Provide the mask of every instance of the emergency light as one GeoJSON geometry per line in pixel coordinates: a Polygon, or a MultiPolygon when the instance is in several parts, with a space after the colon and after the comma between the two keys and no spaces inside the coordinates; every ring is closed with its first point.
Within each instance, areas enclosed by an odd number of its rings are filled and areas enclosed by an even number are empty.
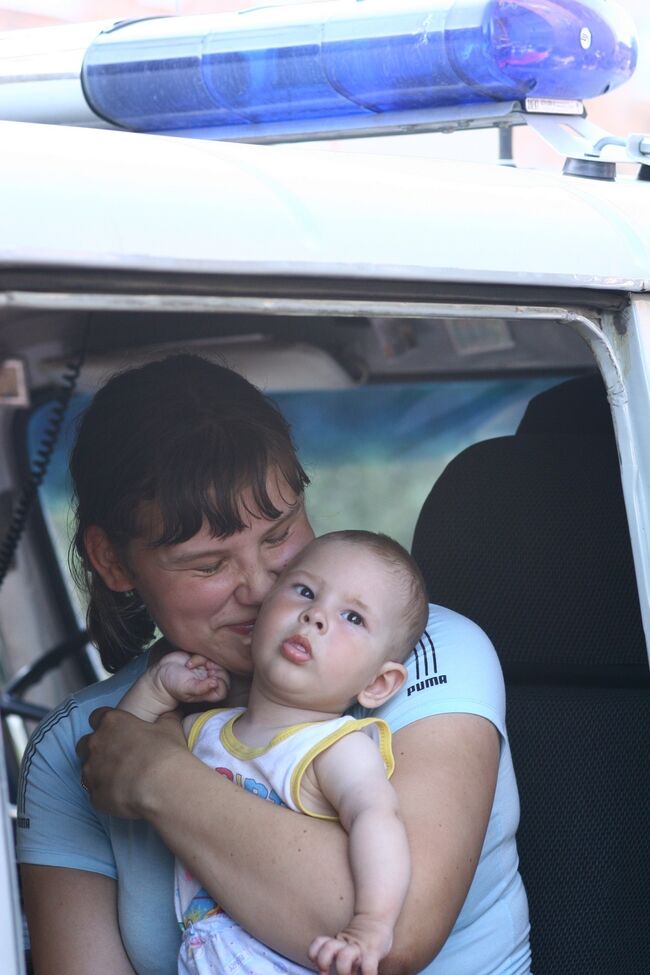
{"type": "Polygon", "coordinates": [[[322,119],[331,121],[434,109],[529,99],[581,100],[595,97],[621,85],[634,73],[638,44],[629,15],[611,0],[347,0],[319,0],[315,2],[253,9],[234,14],[163,18],[117,23],[100,34],[87,48],[81,74],[84,95],[91,109],[104,120],[127,129],[155,132],[243,127],[322,119]]]}

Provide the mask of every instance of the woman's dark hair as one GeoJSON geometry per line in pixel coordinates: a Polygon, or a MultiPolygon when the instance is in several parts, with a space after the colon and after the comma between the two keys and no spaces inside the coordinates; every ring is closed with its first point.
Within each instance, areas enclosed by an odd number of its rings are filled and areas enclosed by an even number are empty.
{"type": "Polygon", "coordinates": [[[81,419],[70,465],[74,494],[75,530],[70,549],[70,563],[76,582],[88,596],[87,626],[107,671],[115,672],[152,640],[155,626],[137,593],[112,592],[93,568],[85,550],[84,535],[90,525],[102,528],[118,553],[124,553],[129,541],[143,534],[142,503],[151,502],[156,512],[157,537],[148,541],[155,546],[188,541],[206,522],[216,537],[227,537],[245,528],[241,492],[249,488],[253,501],[252,515],[273,519],[281,515],[267,492],[267,476],[275,468],[295,494],[301,494],[309,480],[296,456],[287,422],[273,403],[238,373],[196,355],[180,354],[114,375],[98,392],[81,419]]]}

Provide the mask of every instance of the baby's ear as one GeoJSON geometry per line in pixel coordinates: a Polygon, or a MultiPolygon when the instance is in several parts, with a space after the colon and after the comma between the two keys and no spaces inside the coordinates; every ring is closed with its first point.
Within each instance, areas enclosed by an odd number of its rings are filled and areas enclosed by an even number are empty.
{"type": "Polygon", "coordinates": [[[387,661],[382,666],[374,678],[357,696],[357,700],[361,706],[370,709],[375,709],[387,702],[401,687],[407,678],[407,671],[404,665],[393,661],[387,661]]]}

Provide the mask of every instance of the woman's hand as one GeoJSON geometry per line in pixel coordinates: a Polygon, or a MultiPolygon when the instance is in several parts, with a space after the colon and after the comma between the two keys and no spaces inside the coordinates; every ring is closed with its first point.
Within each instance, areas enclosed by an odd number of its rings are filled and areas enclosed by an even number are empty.
{"type": "Polygon", "coordinates": [[[107,708],[100,708],[92,712],[89,719],[93,732],[82,737],[77,743],[76,750],[82,765],[82,782],[94,807],[102,812],[124,818],[147,818],[152,794],[151,782],[165,765],[178,759],[196,761],[188,752],[178,713],[174,712],[163,716],[154,723],[146,722],[122,710],[107,708]]]}

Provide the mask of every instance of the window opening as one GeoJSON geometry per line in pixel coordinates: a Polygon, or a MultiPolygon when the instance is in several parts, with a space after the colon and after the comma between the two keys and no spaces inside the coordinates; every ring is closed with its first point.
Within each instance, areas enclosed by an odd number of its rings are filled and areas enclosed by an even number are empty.
{"type": "MultiPolygon", "coordinates": [[[[389,533],[409,548],[417,515],[432,485],[451,458],[473,442],[514,432],[531,396],[567,378],[567,374],[528,377],[379,384],[338,390],[273,393],[273,397],[291,424],[298,452],[312,480],[307,497],[308,508],[316,534],[345,527],[366,528],[389,533]]],[[[46,476],[39,490],[45,520],[51,535],[58,561],[82,626],[84,612],[67,570],[71,523],[68,459],[74,438],[77,419],[90,400],[89,394],[76,394],[72,401],[46,476]]],[[[51,407],[45,406],[33,413],[28,432],[30,457],[34,456],[48,422],[51,407]]]]}

